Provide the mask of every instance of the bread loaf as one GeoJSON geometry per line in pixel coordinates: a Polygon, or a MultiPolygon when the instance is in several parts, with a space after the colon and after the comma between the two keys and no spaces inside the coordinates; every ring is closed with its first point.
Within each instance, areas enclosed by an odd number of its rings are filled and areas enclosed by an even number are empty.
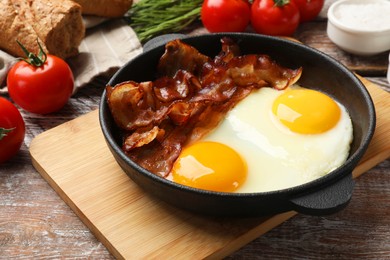
{"type": "Polygon", "coordinates": [[[78,48],[85,34],[85,30],[81,14],[81,6],[70,0],[0,0],[0,48],[12,55],[20,57],[26,57],[16,41],[17,40],[23,44],[30,52],[38,53],[39,49],[37,42],[38,39],[45,52],[52,54],[64,59],[78,54],[78,48]]]}
{"type": "Polygon", "coordinates": [[[107,17],[119,17],[124,15],[130,8],[132,4],[132,0],[73,0],[78,3],[82,6],[82,10],[83,14],[100,16],[107,17]]]}

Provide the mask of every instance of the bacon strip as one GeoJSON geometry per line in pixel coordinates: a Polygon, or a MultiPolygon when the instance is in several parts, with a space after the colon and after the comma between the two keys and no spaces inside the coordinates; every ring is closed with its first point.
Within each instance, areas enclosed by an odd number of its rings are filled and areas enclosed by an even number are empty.
{"type": "Polygon", "coordinates": [[[165,47],[165,52],[160,59],[157,69],[159,75],[162,76],[174,77],[178,70],[184,70],[196,75],[201,71],[203,64],[211,60],[209,57],[202,54],[196,49],[190,45],[184,44],[179,40],[174,40],[167,43],[165,47]]]}
{"type": "Polygon", "coordinates": [[[166,45],[166,50],[158,65],[159,78],[152,82],[137,83],[132,81],[123,82],[113,87],[107,86],[107,98],[110,109],[115,121],[119,127],[125,130],[127,134],[123,144],[123,149],[130,158],[144,168],[164,178],[168,175],[183,146],[198,140],[217,126],[227,112],[255,89],[263,87],[272,87],[278,89],[284,89],[298,80],[302,72],[301,68],[294,70],[282,67],[265,55],[247,55],[239,56],[240,51],[237,44],[230,39],[224,37],[222,41],[222,50],[213,60],[199,52],[194,48],[177,40],[170,42],[166,45]]]}

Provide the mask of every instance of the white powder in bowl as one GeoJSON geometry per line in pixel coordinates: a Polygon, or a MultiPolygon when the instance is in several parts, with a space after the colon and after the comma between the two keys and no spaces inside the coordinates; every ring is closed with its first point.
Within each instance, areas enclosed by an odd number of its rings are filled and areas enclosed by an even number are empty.
{"type": "Polygon", "coordinates": [[[354,3],[351,2],[344,4],[339,5],[334,11],[334,15],[337,20],[345,26],[350,28],[362,30],[371,30],[380,31],[390,29],[390,1],[382,3],[370,3],[369,1],[364,3],[360,2],[354,3]]]}

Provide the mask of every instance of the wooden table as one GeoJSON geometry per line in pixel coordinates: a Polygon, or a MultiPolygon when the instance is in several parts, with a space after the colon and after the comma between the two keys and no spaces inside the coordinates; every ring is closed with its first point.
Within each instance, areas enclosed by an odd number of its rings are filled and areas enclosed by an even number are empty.
{"type": "MultiPolygon", "coordinates": [[[[113,258],[108,251],[94,236],[89,230],[32,166],[28,149],[32,139],[39,134],[45,131],[93,110],[97,109],[103,87],[108,77],[99,77],[86,87],[79,90],[59,113],[43,116],[22,112],[27,128],[25,141],[19,154],[7,163],[0,166],[0,259],[60,258],[71,259],[76,258],[109,259],[113,258]]],[[[230,259],[368,259],[390,259],[390,182],[390,160],[388,159],[358,178],[351,203],[347,208],[334,215],[319,217],[297,215],[271,231],[255,240],[227,258],[230,259]]],[[[348,54],[337,48],[326,36],[326,20],[319,19],[300,26],[294,37],[300,41],[324,52],[340,61],[351,69],[390,92],[390,86],[385,77],[388,60],[388,53],[367,57],[360,57],[348,54]]],[[[204,29],[200,28],[186,33],[194,34],[205,33],[204,29]]]]}

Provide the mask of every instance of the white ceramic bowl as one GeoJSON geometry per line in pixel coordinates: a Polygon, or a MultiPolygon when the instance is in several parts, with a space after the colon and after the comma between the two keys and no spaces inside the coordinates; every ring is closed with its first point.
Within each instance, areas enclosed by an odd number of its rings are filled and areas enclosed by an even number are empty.
{"type": "Polygon", "coordinates": [[[373,55],[390,50],[390,0],[340,0],[333,3],[330,7],[327,14],[328,15],[327,32],[329,39],[342,49],[348,52],[359,55],[373,55]]]}

